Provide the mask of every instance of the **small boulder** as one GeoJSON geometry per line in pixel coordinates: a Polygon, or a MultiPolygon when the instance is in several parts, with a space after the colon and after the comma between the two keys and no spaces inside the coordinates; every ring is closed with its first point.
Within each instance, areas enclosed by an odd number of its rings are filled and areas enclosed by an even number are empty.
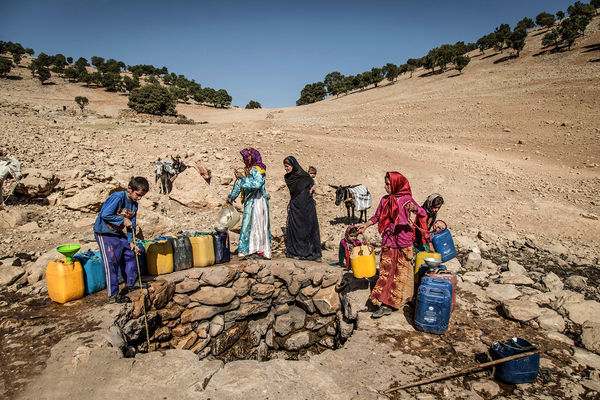
{"type": "Polygon", "coordinates": [[[24,178],[19,181],[15,188],[14,193],[28,197],[45,197],[49,195],[59,182],[59,178],[52,172],[48,170],[31,168],[23,170],[23,174],[24,178]]]}
{"type": "Polygon", "coordinates": [[[490,284],[485,290],[488,297],[496,301],[502,302],[503,301],[515,299],[520,296],[521,296],[521,292],[513,285],[509,284],[490,284]]]}
{"type": "Polygon", "coordinates": [[[586,321],[582,326],[581,341],[583,345],[587,350],[600,354],[600,323],[596,322],[586,321]]]}
{"type": "Polygon", "coordinates": [[[198,171],[194,168],[188,168],[177,176],[173,184],[173,188],[169,195],[169,198],[187,207],[194,208],[217,208],[222,202],[212,186],[211,186],[203,179],[198,171]]]}
{"type": "Polygon", "coordinates": [[[562,290],[563,290],[564,286],[563,282],[561,280],[555,273],[551,272],[550,273],[543,277],[542,276],[542,281],[547,289],[551,292],[558,292],[562,290]]]}
{"type": "Polygon", "coordinates": [[[525,322],[529,321],[538,317],[542,314],[543,310],[537,304],[530,301],[522,300],[507,300],[502,302],[502,307],[507,316],[512,319],[525,322]]]}

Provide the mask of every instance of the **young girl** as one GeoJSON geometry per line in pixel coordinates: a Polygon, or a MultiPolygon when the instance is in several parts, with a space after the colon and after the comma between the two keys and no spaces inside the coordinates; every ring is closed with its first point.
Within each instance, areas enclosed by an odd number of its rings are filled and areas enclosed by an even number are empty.
{"type": "Polygon", "coordinates": [[[372,314],[372,318],[378,318],[391,314],[392,309],[399,309],[414,296],[414,273],[412,265],[413,250],[412,245],[412,228],[409,222],[410,213],[414,212],[424,217],[427,213],[413,200],[409,182],[403,175],[397,172],[388,172],[385,176],[385,189],[388,194],[382,198],[375,214],[371,219],[359,227],[358,233],[363,233],[368,227],[377,223],[379,231],[382,237],[382,248],[379,271],[379,278],[370,296],[371,302],[379,308],[372,314]]]}
{"type": "Polygon", "coordinates": [[[339,260],[338,265],[344,267],[348,269],[350,268],[350,256],[354,247],[361,245],[361,241],[357,239],[358,235],[358,226],[351,226],[346,229],[345,236],[340,242],[339,249],[339,260]]]}
{"type": "Polygon", "coordinates": [[[313,194],[318,183],[316,179],[317,172],[317,168],[313,166],[309,166],[307,171],[309,175],[313,180],[313,185],[310,190],[310,193],[313,194]]]}
{"type": "Polygon", "coordinates": [[[434,227],[438,212],[444,203],[442,196],[437,193],[432,193],[426,200],[421,207],[428,213],[426,217],[417,216],[415,219],[415,226],[413,234],[413,243],[416,251],[420,252],[423,251],[427,251],[436,252],[429,233],[434,227]]]}

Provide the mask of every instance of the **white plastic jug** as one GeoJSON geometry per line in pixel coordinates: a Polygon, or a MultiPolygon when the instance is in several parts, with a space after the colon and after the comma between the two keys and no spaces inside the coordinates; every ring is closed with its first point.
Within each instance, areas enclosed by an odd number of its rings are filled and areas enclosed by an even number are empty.
{"type": "Polygon", "coordinates": [[[217,218],[217,227],[225,227],[229,229],[233,228],[240,220],[240,216],[238,212],[233,205],[227,204],[219,211],[217,218]]]}

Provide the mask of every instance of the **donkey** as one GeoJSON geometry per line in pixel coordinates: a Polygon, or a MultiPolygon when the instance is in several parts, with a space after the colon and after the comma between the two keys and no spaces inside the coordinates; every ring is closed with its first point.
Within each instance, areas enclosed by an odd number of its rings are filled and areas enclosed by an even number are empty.
{"type": "Polygon", "coordinates": [[[154,168],[155,184],[160,182],[159,189],[159,193],[164,194],[169,194],[172,188],[172,182],[171,178],[177,174],[171,162],[167,160],[161,160],[160,158],[156,161],[152,162],[154,168]]]}
{"type": "Polygon", "coordinates": [[[14,157],[1,157],[0,160],[0,207],[4,204],[2,188],[4,180],[10,175],[13,179],[17,180],[21,179],[22,175],[21,170],[21,165],[19,161],[14,157]]]}
{"type": "Polygon", "coordinates": [[[355,219],[355,210],[360,212],[359,223],[363,221],[363,215],[365,223],[367,220],[367,212],[366,210],[370,208],[372,204],[372,197],[367,187],[361,184],[356,185],[340,186],[328,185],[336,190],[336,196],[335,205],[339,206],[343,201],[347,211],[347,216],[349,223],[353,223],[355,219]]]}

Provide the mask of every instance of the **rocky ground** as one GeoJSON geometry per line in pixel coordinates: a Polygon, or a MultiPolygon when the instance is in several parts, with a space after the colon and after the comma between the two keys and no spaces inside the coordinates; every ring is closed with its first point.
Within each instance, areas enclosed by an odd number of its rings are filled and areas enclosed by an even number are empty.
{"type": "MultiPolygon", "coordinates": [[[[178,176],[171,196],[160,195],[155,185],[142,202],[139,216],[140,236],[151,237],[183,231],[211,231],[218,207],[232,187],[232,169],[241,165],[239,150],[249,145],[260,149],[267,167],[275,257],[281,257],[288,194],[283,181],[283,157],[292,154],[305,166],[311,164],[319,167],[317,201],[325,261],[334,261],[345,227],[344,210],[334,206],[331,185],[364,183],[373,191],[375,204],[383,193],[383,176],[386,170],[399,170],[410,179],[414,197],[421,202],[432,192],[440,192],[446,201],[439,216],[448,223],[460,249],[461,299],[449,334],[439,337],[416,333],[398,314],[375,324],[365,318],[344,349],[323,354],[306,362],[320,365],[311,376],[339,371],[327,384],[345,388],[349,379],[360,394],[381,392],[392,385],[439,372],[453,360],[457,369],[492,342],[515,335],[526,336],[552,350],[543,367],[556,372],[551,383],[570,378],[574,393],[561,392],[565,397],[592,396],[598,381],[597,354],[582,353],[581,347],[599,352],[582,338],[597,335],[597,312],[579,314],[569,304],[591,311],[598,305],[600,185],[600,107],[599,32],[596,18],[571,52],[553,53],[541,48],[541,31],[532,31],[520,58],[503,61],[506,53],[476,53],[461,76],[454,70],[432,75],[422,69],[389,84],[302,107],[264,110],[216,109],[180,103],[177,111],[197,123],[193,125],[125,113],[127,97],[53,79],[42,87],[24,67],[11,71],[14,79],[0,80],[0,127],[3,151],[20,159],[26,176],[0,212],[0,278],[2,309],[2,375],[4,392],[11,398],[42,369],[52,346],[64,335],[87,330],[86,310],[102,309],[103,297],[99,293],[71,307],[51,305],[44,297],[46,263],[59,255],[52,249],[65,243],[81,243],[86,249],[95,247],[91,230],[96,211],[111,191],[124,187],[131,175],[142,175],[153,181],[152,160],[169,155],[181,155],[187,164],[205,165],[213,170],[213,183],[209,186],[191,169],[178,176]],[[89,107],[82,114],[72,99],[80,94],[89,98],[89,107]],[[365,362],[364,380],[347,366],[365,362]],[[539,315],[519,315],[515,309],[536,310],[539,315]],[[389,370],[387,361],[398,361],[404,368],[389,370]],[[511,271],[509,261],[517,262],[524,270],[511,271]],[[458,341],[462,330],[470,334],[461,346],[458,341]],[[563,293],[558,281],[577,294],[563,293]],[[512,300],[490,293],[517,295],[512,300]],[[367,356],[376,347],[381,358],[367,356]],[[434,346],[413,345],[430,341],[434,346]]],[[[488,398],[497,389],[502,397],[557,396],[551,384],[476,390],[470,377],[410,393],[417,398],[448,396],[488,398]]],[[[297,387],[291,373],[283,373],[276,389],[288,392],[297,387]]],[[[238,378],[244,369],[226,365],[224,371],[238,378]]],[[[3,189],[11,191],[17,184],[9,179],[3,189]]],[[[261,380],[247,378],[259,391],[261,380]]],[[[301,375],[301,366],[285,366],[301,375]]],[[[376,243],[375,230],[368,235],[376,243]]]]}

